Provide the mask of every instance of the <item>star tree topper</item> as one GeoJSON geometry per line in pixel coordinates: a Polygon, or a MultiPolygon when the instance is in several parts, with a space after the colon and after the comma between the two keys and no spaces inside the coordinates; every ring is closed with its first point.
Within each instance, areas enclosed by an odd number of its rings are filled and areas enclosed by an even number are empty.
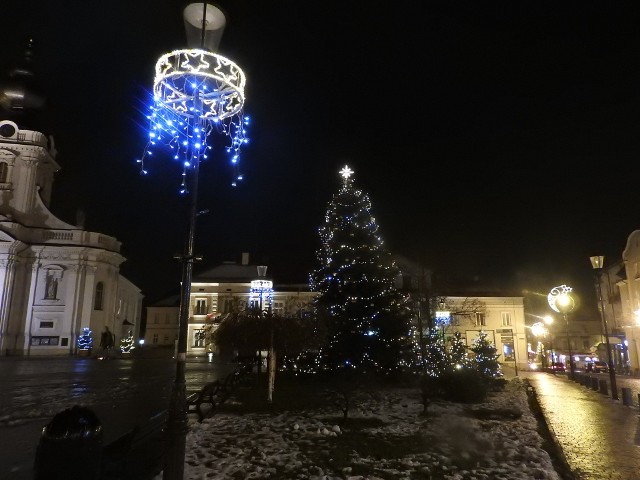
{"type": "Polygon", "coordinates": [[[339,173],[343,178],[346,185],[349,180],[349,178],[353,175],[354,171],[350,169],[346,164],[339,173]]]}

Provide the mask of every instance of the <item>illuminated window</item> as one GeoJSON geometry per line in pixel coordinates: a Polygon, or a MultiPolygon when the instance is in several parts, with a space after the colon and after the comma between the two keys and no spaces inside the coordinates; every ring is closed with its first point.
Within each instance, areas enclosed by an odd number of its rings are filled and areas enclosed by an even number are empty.
{"type": "Polygon", "coordinates": [[[194,315],[206,315],[207,311],[207,303],[206,299],[196,299],[194,315]]]}
{"type": "Polygon", "coordinates": [[[502,326],[511,326],[512,324],[511,313],[509,312],[501,312],[502,326]]]}
{"type": "Polygon", "coordinates": [[[486,326],[486,318],[484,313],[476,312],[476,326],[486,326]]]}
{"type": "Polygon", "coordinates": [[[95,289],[94,310],[102,310],[103,308],[104,285],[103,282],[98,282],[95,289]]]}
{"type": "Polygon", "coordinates": [[[200,329],[201,330],[195,330],[194,333],[194,345],[192,346],[196,347],[201,348],[205,346],[205,334],[204,330],[200,329]]]}
{"type": "Polygon", "coordinates": [[[508,341],[503,343],[503,357],[505,361],[515,361],[514,345],[513,341],[508,341]]]}

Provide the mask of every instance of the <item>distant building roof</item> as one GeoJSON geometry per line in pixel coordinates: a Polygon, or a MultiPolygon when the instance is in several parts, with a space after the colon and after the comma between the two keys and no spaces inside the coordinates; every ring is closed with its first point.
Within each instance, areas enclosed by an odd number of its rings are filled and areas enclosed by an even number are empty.
{"type": "Polygon", "coordinates": [[[158,301],[148,306],[155,307],[170,307],[179,306],[180,304],[180,294],[175,294],[177,295],[172,295],[158,301]]]}
{"type": "Polygon", "coordinates": [[[234,262],[226,262],[222,264],[193,276],[192,282],[196,283],[205,282],[225,282],[246,283],[259,278],[257,265],[238,264],[234,262]]]}

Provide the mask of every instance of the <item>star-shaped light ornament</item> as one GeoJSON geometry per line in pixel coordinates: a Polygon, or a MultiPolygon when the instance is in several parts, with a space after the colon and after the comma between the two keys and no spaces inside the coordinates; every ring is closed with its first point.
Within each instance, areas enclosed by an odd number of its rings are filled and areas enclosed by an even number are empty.
{"type": "Polygon", "coordinates": [[[354,171],[350,169],[346,164],[339,173],[343,177],[345,186],[350,180],[350,177],[353,175],[354,171]]]}

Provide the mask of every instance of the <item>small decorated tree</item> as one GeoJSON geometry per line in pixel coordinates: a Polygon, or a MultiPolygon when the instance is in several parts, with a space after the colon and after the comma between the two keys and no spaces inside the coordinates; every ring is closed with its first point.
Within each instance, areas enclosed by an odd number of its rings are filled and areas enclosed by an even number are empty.
{"type": "Polygon", "coordinates": [[[473,360],[473,364],[478,372],[484,377],[490,379],[495,379],[503,376],[499,362],[498,361],[500,354],[498,354],[495,345],[488,340],[487,339],[487,332],[480,332],[470,349],[475,355],[473,360]]]}
{"type": "Polygon", "coordinates": [[[77,340],[77,345],[79,350],[89,351],[93,348],[93,343],[92,332],[89,327],[84,327],[82,332],[77,340]]]}
{"type": "Polygon", "coordinates": [[[126,337],[123,337],[120,341],[120,348],[121,352],[126,354],[131,352],[135,347],[135,344],[133,335],[131,330],[129,330],[126,337]]]}
{"type": "Polygon", "coordinates": [[[464,342],[463,342],[461,333],[457,330],[450,339],[451,344],[449,354],[449,361],[452,368],[457,369],[464,368],[469,366],[469,361],[467,357],[467,348],[464,342]]]}

